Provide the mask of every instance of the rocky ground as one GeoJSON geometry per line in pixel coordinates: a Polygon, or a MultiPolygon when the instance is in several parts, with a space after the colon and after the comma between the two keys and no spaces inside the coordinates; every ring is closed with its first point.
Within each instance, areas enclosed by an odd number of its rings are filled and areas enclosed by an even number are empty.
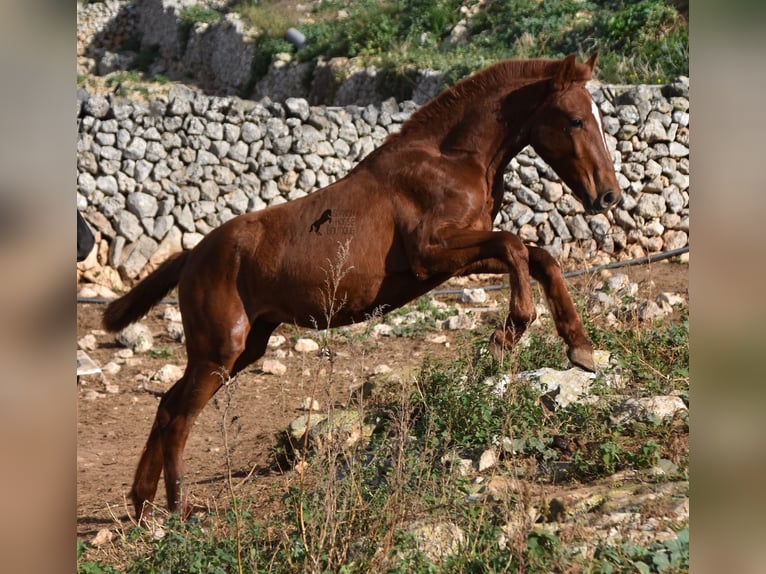
{"type": "MultiPolygon", "coordinates": [[[[487,289],[476,303],[460,302],[465,295],[439,295],[435,299],[459,319],[441,321],[424,328],[422,319],[407,330],[407,319],[348,329],[332,336],[331,347],[338,354],[331,368],[310,341],[323,342],[319,333],[284,325],[279,328],[265,357],[239,377],[228,411],[240,416],[238,431],[224,438],[221,425],[224,398],[220,396],[206,407],[193,430],[186,449],[187,487],[196,506],[212,510],[227,505],[224,440],[228,441],[232,468],[243,494],[262,500],[264,517],[274,509],[275,493],[284,492],[298,474],[288,465],[279,466],[273,453],[279,437],[313,400],[320,413],[347,405],[354,391],[377,376],[395,377],[405,386],[426,357],[445,359],[455,356],[474,340],[488,336],[507,302],[505,291],[487,289]]],[[[146,346],[109,335],[100,329],[101,304],[78,304],[78,347],[92,359],[101,373],[79,376],[78,428],[77,537],[98,547],[132,525],[127,497],[135,467],[162,394],[178,378],[186,360],[174,304],[159,304],[143,322],[152,339],[146,346]]],[[[571,507],[597,500],[609,502],[592,527],[603,533],[622,533],[631,528],[647,537],[656,537],[658,529],[669,536],[668,524],[688,523],[688,480],[670,481],[656,488],[645,485],[645,477],[623,473],[614,477],[582,486],[545,487],[545,497],[557,497],[571,507]]],[[[571,290],[587,294],[593,319],[607,323],[616,319],[609,312],[630,299],[636,321],[653,316],[670,318],[684,309],[688,300],[688,264],[663,262],[578,277],[570,281],[571,290]]],[[[505,478],[494,476],[491,462],[467,461],[474,469],[474,497],[482,498],[514,487],[505,478]]],[[[445,287],[462,290],[501,284],[503,277],[483,276],[450,281],[445,287]]],[[[646,408],[686,410],[679,397],[670,397],[670,405],[650,405],[646,408]]],[[[554,331],[543,317],[534,328],[554,331]]],[[[94,285],[82,284],[79,292],[87,294],[94,285]]],[[[157,502],[165,504],[161,488],[157,502]]]]}

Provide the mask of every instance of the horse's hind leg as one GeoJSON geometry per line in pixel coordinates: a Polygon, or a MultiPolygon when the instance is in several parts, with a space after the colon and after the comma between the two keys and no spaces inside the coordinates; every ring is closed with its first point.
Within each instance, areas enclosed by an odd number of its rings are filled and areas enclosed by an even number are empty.
{"type": "Polygon", "coordinates": [[[227,358],[221,361],[204,361],[199,359],[199,350],[189,353],[189,364],[184,375],[162,398],[153,427],[137,469],[131,494],[137,518],[148,518],[151,513],[150,505],[153,501],[160,475],[164,468],[164,478],[169,511],[176,511],[180,508],[186,513],[186,506],[182,498],[183,452],[190,431],[196,418],[210,399],[225,382],[229,376],[233,376],[263,355],[270,335],[277,325],[257,321],[252,326],[245,342],[230,347],[227,358]]]}
{"type": "Polygon", "coordinates": [[[226,366],[209,361],[194,360],[190,354],[189,363],[182,378],[166,392],[160,402],[152,429],[135,474],[131,495],[138,521],[149,519],[161,471],[164,472],[168,509],[172,512],[177,510],[181,504],[180,488],[183,471],[183,450],[190,430],[200,411],[225,381],[227,371],[226,366]]]}
{"type": "Polygon", "coordinates": [[[181,388],[170,419],[162,429],[161,434],[163,457],[163,468],[168,507],[169,511],[174,512],[180,509],[185,516],[187,512],[187,505],[181,496],[182,492],[181,487],[184,467],[183,454],[188,435],[197,417],[209,400],[228,379],[233,361],[229,360],[222,363],[206,360],[191,361],[191,358],[185,374],[186,384],[181,388]]]}
{"type": "Polygon", "coordinates": [[[175,383],[163,396],[160,402],[150,434],[142,454],[135,474],[132,488],[129,495],[134,505],[135,513],[138,520],[147,519],[153,514],[152,507],[157,487],[163,466],[163,454],[161,434],[162,430],[170,420],[170,414],[168,410],[168,404],[174,401],[173,397],[184,384],[185,377],[175,383]]]}
{"type": "Polygon", "coordinates": [[[574,364],[590,371],[595,371],[595,363],[593,355],[593,348],[587,337],[580,317],[576,310],[566,287],[561,269],[553,257],[543,248],[528,245],[530,275],[541,284],[544,290],[550,311],[559,334],[568,346],[567,355],[570,361],[574,364]]]}
{"type": "Polygon", "coordinates": [[[190,431],[198,415],[213,395],[232,377],[264,354],[269,336],[277,325],[257,321],[251,326],[244,344],[233,339],[228,346],[228,355],[219,362],[211,361],[200,361],[189,363],[185,376],[189,376],[189,383],[183,387],[175,417],[163,431],[164,477],[169,511],[175,511],[180,507],[185,516],[190,511],[184,497],[182,500],[181,484],[183,475],[183,452],[190,431]]]}
{"type": "Polygon", "coordinates": [[[262,321],[255,321],[252,326],[247,338],[245,350],[239,356],[235,362],[232,372],[233,376],[240,372],[245,368],[263,356],[266,350],[268,341],[270,336],[278,324],[270,323],[262,321]]]}

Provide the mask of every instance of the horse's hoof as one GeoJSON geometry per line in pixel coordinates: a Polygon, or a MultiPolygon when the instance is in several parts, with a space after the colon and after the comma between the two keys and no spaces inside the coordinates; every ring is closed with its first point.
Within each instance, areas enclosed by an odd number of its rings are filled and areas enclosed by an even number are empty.
{"type": "Polygon", "coordinates": [[[570,347],[567,352],[567,356],[572,364],[590,372],[596,372],[596,367],[593,349],[589,346],[585,347],[570,347]]]}
{"type": "Polygon", "coordinates": [[[497,329],[490,337],[488,347],[489,352],[493,359],[500,362],[504,359],[509,349],[506,347],[505,336],[502,329],[497,329]]]}
{"type": "Polygon", "coordinates": [[[152,529],[156,522],[155,517],[153,511],[149,509],[145,509],[142,513],[136,513],[136,522],[138,526],[148,529],[152,529]]]}

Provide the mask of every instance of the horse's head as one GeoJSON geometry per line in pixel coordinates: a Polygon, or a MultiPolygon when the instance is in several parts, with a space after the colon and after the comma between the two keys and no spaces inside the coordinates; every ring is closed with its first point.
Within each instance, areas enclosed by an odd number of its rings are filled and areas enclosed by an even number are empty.
{"type": "Polygon", "coordinates": [[[613,162],[607,148],[600,111],[584,85],[591,78],[597,55],[584,64],[576,63],[574,54],[564,59],[550,82],[550,94],[530,119],[530,142],[535,150],[557,173],[581,201],[588,213],[598,213],[608,210],[620,200],[620,189],[616,179],[613,162]]]}

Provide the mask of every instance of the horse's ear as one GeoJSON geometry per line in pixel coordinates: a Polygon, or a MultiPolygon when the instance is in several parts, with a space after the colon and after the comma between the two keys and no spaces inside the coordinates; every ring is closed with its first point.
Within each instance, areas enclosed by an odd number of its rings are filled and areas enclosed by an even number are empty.
{"type": "Polygon", "coordinates": [[[586,67],[589,69],[591,78],[597,61],[598,61],[598,56],[599,56],[598,52],[595,52],[586,63],[586,67]]]}
{"type": "Polygon", "coordinates": [[[553,80],[553,85],[556,90],[565,90],[572,81],[576,79],[576,58],[574,54],[571,54],[563,59],[556,74],[553,80]]]}

